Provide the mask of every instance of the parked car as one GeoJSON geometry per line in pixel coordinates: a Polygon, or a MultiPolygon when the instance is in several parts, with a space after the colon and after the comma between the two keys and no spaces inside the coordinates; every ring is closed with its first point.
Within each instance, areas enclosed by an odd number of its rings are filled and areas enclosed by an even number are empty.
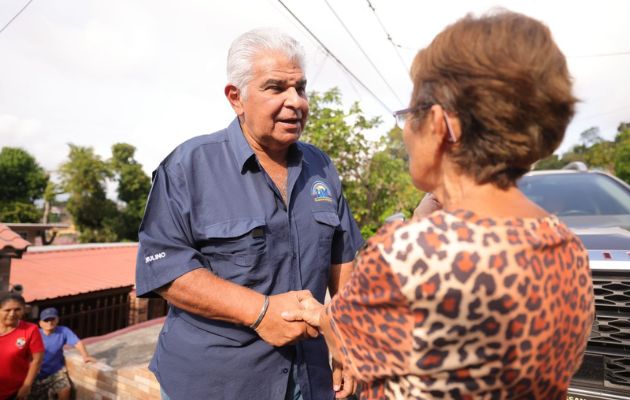
{"type": "Polygon", "coordinates": [[[519,180],[518,186],[530,199],[551,213],[555,214],[577,233],[588,250],[594,286],[596,315],[583,363],[571,382],[568,400],[611,400],[630,399],[630,185],[605,172],[588,170],[584,164],[571,164],[568,169],[530,172],[519,180]]]}

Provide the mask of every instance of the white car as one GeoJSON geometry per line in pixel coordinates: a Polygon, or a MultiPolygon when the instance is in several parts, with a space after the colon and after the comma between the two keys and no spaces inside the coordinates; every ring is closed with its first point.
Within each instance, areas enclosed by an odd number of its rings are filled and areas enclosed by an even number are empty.
{"type": "Polygon", "coordinates": [[[583,163],[574,163],[562,170],[534,171],[527,174],[519,180],[518,186],[528,197],[549,212],[555,214],[577,233],[588,250],[594,286],[596,315],[583,363],[571,382],[568,399],[577,400],[611,400],[630,399],[630,185],[602,171],[589,171],[583,163]]]}

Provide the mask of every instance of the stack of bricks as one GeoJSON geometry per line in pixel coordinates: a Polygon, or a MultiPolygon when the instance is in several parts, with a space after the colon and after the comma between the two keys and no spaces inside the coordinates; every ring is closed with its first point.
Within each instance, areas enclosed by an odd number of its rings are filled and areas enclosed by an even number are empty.
{"type": "Polygon", "coordinates": [[[76,395],[76,400],[88,399],[92,400],[137,399],[160,399],[160,387],[152,372],[149,371],[146,365],[128,366],[116,369],[100,362],[85,364],[79,354],[66,354],[66,364],[76,395]]]}
{"type": "Polygon", "coordinates": [[[136,297],[136,293],[135,289],[130,292],[129,297],[129,325],[137,324],[148,320],[148,309],[149,299],[136,297]]]}

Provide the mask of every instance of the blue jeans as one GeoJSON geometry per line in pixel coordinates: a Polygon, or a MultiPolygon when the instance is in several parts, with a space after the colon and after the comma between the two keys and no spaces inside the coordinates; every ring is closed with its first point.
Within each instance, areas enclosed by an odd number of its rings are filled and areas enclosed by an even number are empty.
{"type": "Polygon", "coordinates": [[[303,400],[303,398],[298,381],[297,368],[293,362],[291,369],[291,373],[290,373],[287,387],[287,391],[285,395],[285,400],[303,400]]]}

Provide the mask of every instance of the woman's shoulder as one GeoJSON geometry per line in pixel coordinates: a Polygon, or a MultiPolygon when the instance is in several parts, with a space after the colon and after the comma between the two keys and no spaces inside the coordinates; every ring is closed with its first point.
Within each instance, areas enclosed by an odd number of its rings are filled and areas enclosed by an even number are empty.
{"type": "Polygon", "coordinates": [[[17,328],[19,329],[28,332],[39,331],[39,327],[36,324],[22,320],[19,320],[17,328]]]}

